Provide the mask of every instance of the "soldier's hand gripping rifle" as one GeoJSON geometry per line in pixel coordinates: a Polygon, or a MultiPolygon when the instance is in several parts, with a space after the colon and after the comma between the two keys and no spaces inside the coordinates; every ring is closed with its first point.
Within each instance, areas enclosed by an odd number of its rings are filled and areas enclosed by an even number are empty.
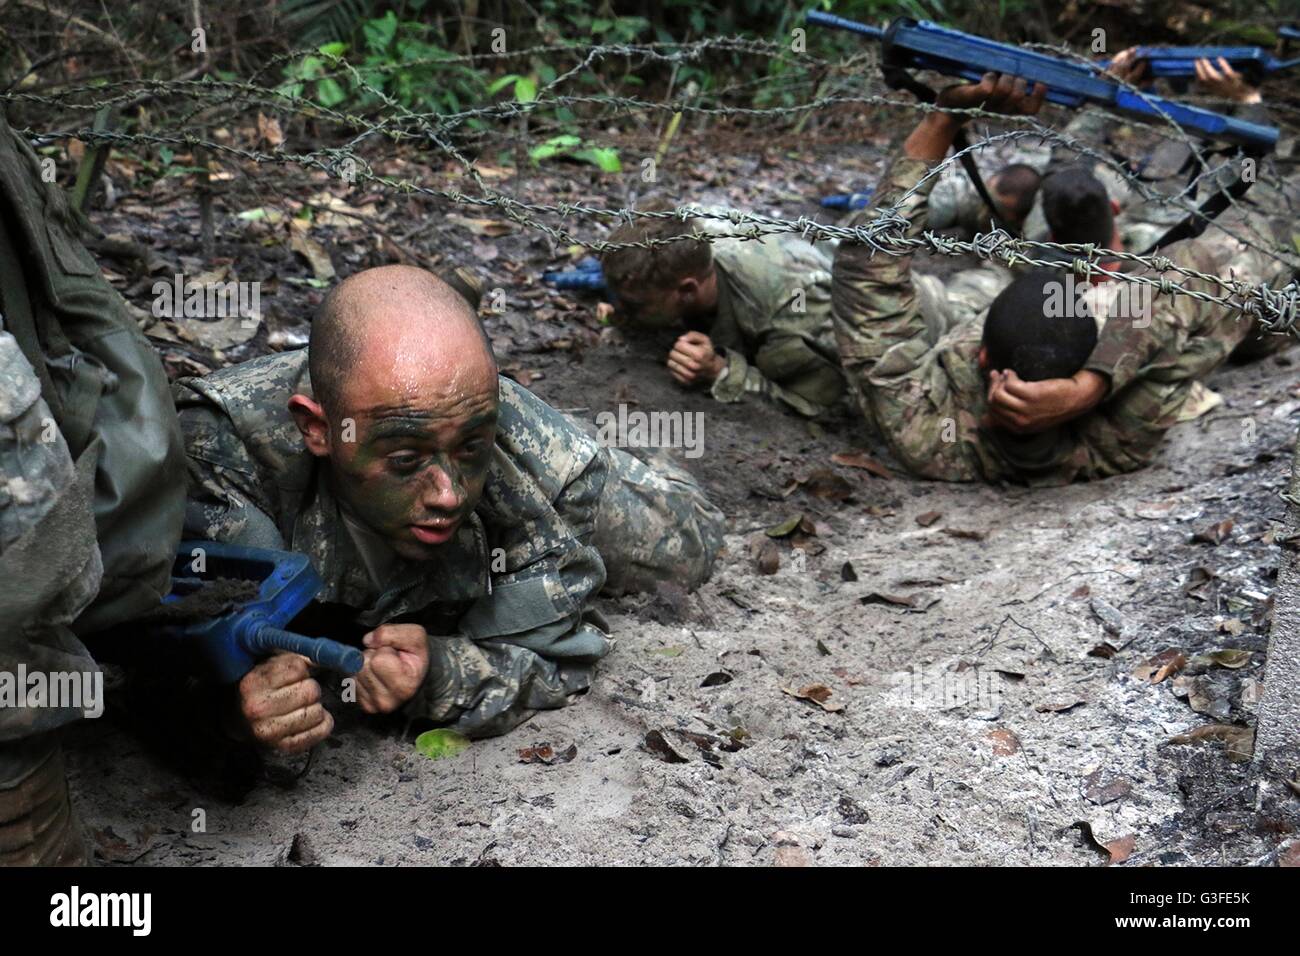
{"type": "MultiPolygon", "coordinates": [[[[1101,74],[1095,65],[1080,63],[948,29],[931,22],[901,17],[882,29],[816,10],[807,14],[809,24],[847,30],[882,42],[882,71],[889,86],[909,91],[925,102],[933,102],[936,94],[907,71],[928,70],[978,83],[989,71],[1022,78],[1030,84],[1042,83],[1048,88],[1047,101],[1074,109],[1091,104],[1142,120],[1171,121],[1191,136],[1234,144],[1248,155],[1257,157],[1274,150],[1278,137],[1278,129],[1136,92],[1101,74]]],[[[1242,176],[1225,191],[1220,191],[1160,240],[1160,245],[1199,234],[1218,213],[1249,187],[1249,181],[1242,176]]],[[[961,157],[968,174],[999,225],[1006,229],[969,153],[961,157]]],[[[968,148],[963,134],[953,141],[958,151],[968,148]]]]}
{"type": "Polygon", "coordinates": [[[347,675],[359,673],[365,663],[361,650],[329,639],[306,636],[284,629],[319,593],[322,581],[304,554],[193,540],[180,542],[173,570],[172,589],[152,621],[148,620],[134,643],[155,658],[173,663],[182,672],[196,672],[220,683],[236,683],[261,659],[278,652],[293,652],[307,657],[316,665],[347,675]],[[245,584],[246,595],[210,614],[178,615],[175,621],[168,621],[167,609],[202,596],[205,589],[233,582],[245,584]]]}
{"type": "MultiPolygon", "coordinates": [[[[1258,87],[1267,76],[1300,66],[1300,58],[1278,59],[1260,46],[1154,46],[1136,48],[1133,59],[1147,62],[1147,76],[1169,79],[1176,90],[1186,89],[1188,81],[1196,77],[1196,62],[1203,59],[1215,64],[1222,58],[1252,86],[1258,87]]],[[[1300,38],[1300,31],[1284,27],[1278,31],[1283,40],[1300,38]]],[[[1108,60],[1097,64],[1103,69],[1109,66],[1108,60]]]]}

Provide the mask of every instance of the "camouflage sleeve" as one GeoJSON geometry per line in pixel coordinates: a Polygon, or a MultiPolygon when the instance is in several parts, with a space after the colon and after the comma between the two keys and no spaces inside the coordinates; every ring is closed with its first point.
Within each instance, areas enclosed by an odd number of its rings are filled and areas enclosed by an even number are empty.
{"type": "Polygon", "coordinates": [[[211,405],[180,400],[182,386],[177,386],[179,415],[187,456],[188,484],[184,531],[187,537],[218,541],[244,546],[283,550],[286,544],[272,517],[273,505],[265,499],[255,465],[244,443],[235,433],[227,416],[211,405]]]}
{"type": "Polygon", "coordinates": [[[945,229],[958,225],[963,204],[961,195],[962,181],[952,174],[950,166],[938,179],[930,193],[928,207],[927,223],[930,229],[945,229]]]}
{"type": "MultiPolygon", "coordinates": [[[[833,265],[832,304],[835,330],[845,374],[863,412],[905,467],[917,474],[947,480],[976,480],[980,475],[977,455],[967,441],[953,439],[976,432],[970,409],[963,408],[962,390],[953,385],[941,348],[931,345],[911,274],[911,255],[892,256],[874,252],[868,245],[845,241],[838,248],[833,265]]],[[[907,236],[914,237],[926,230],[929,181],[903,200],[902,196],[926,176],[927,163],[900,155],[893,161],[873,199],[874,205],[850,221],[855,224],[887,210],[908,219],[907,236]]]]}
{"type": "MultiPolygon", "coordinates": [[[[1167,374],[1171,363],[1181,368],[1178,378],[1204,377],[1223,360],[1239,339],[1235,333],[1240,330],[1243,339],[1247,330],[1220,325],[1218,313],[1227,312],[1214,305],[1182,295],[1155,298],[1147,308],[1136,307],[1131,296],[1144,295],[1146,290],[1136,284],[1127,283],[1118,291],[1129,296],[1130,305],[1120,307],[1104,324],[1095,347],[1084,368],[1106,376],[1110,383],[1108,397],[1121,393],[1143,375],[1167,374]],[[1227,345],[1227,352],[1218,353],[1227,345]]],[[[1176,266],[1213,274],[1219,271],[1207,247],[1199,239],[1179,242],[1166,252],[1176,266]]],[[[1208,282],[1186,279],[1175,271],[1151,274],[1153,278],[1163,277],[1186,287],[1208,292],[1215,291],[1208,282]]]]}
{"type": "MultiPolygon", "coordinates": [[[[102,560],[96,541],[91,499],[99,445],[95,441],[75,463],[42,395],[36,373],[13,337],[0,326],[0,577],[6,582],[0,592],[0,671],[15,674],[20,664],[34,672],[93,672],[99,669],[69,626],[97,595],[102,575],[102,560]]],[[[82,716],[75,707],[0,708],[0,742],[48,730],[82,716]]],[[[4,761],[0,758],[0,779],[5,775],[4,761]]]]}
{"type": "Polygon", "coordinates": [[[737,349],[723,349],[727,366],[711,388],[711,394],[716,400],[727,403],[739,402],[747,395],[758,395],[777,402],[807,417],[814,417],[826,411],[843,394],[843,379],[839,368],[810,346],[805,338],[799,334],[778,332],[766,338],[754,363],[749,363],[737,349]],[[761,362],[767,369],[767,375],[758,367],[761,362]]]}
{"type": "Polygon", "coordinates": [[[537,533],[550,539],[540,558],[516,567],[515,556],[506,550],[507,573],[492,578],[492,593],[474,604],[459,622],[459,634],[450,637],[430,636],[430,667],[424,686],[404,708],[408,716],[428,719],[470,736],[489,736],[506,732],[531,717],[536,710],[564,707],[570,695],[591,686],[596,662],[614,648],[601,619],[587,604],[604,584],[605,572],[599,554],[589,545],[607,472],[606,457],[598,454],[563,489],[553,506],[564,528],[539,528],[537,533]]]}

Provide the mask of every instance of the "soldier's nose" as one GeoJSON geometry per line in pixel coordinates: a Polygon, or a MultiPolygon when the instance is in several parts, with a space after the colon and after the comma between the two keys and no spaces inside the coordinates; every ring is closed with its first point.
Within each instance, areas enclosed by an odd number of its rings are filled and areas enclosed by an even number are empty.
{"type": "Polygon", "coordinates": [[[436,467],[429,470],[423,490],[422,504],[430,510],[450,513],[457,510],[463,502],[455,483],[445,471],[436,467]]]}

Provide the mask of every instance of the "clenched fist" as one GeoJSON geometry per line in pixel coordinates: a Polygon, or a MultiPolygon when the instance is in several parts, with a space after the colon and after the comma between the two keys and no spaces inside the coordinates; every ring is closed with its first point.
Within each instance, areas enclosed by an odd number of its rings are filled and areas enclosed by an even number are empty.
{"type": "Polygon", "coordinates": [[[333,718],[321,704],[321,687],[310,675],[310,660],[295,654],[277,654],[259,663],[242,678],[239,684],[240,714],[258,743],[284,754],[299,753],[310,749],[329,735],[333,727],[333,718]]]}
{"type": "Polygon", "coordinates": [[[710,385],[716,381],[726,367],[726,358],[717,353],[709,337],[702,332],[691,331],[679,337],[668,356],[667,365],[673,377],[680,383],[688,386],[697,384],[710,385]]]}
{"type": "Polygon", "coordinates": [[[365,664],[357,679],[357,701],[365,713],[390,713],[412,698],[423,682],[429,663],[428,636],[424,628],[414,624],[383,624],[363,638],[365,664]]]}

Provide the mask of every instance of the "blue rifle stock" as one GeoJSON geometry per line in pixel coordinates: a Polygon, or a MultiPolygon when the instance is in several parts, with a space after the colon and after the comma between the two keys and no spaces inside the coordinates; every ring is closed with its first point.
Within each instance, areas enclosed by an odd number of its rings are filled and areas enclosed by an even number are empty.
{"type": "Polygon", "coordinates": [[[308,637],[283,629],[318,595],[322,582],[306,555],[193,540],[180,542],[173,569],[172,590],[163,604],[176,602],[216,580],[243,580],[258,583],[257,595],[217,617],[183,625],[160,625],[149,628],[146,636],[158,644],[166,656],[181,656],[187,664],[196,661],[206,674],[223,683],[235,683],[255,665],[259,659],[280,651],[302,654],[320,666],[351,675],[360,671],[365,660],[358,649],[329,639],[308,637]]]}
{"type": "Polygon", "coordinates": [[[844,210],[854,210],[866,208],[870,203],[874,190],[846,194],[834,194],[823,197],[820,201],[821,207],[829,209],[844,210]]]}
{"type": "MultiPolygon", "coordinates": [[[[1242,73],[1251,85],[1258,86],[1266,76],[1292,69],[1300,65],[1300,58],[1278,59],[1259,46],[1160,46],[1136,48],[1135,58],[1148,63],[1148,75],[1154,78],[1167,78],[1174,82],[1176,89],[1185,87],[1187,82],[1196,76],[1195,66],[1196,60],[1205,59],[1217,65],[1219,59],[1226,60],[1235,72],[1242,73]]],[[[1300,39],[1300,31],[1292,27],[1280,27],[1277,32],[1285,47],[1286,41],[1300,39]]],[[[1109,61],[1098,63],[1101,68],[1108,67],[1109,61]]]]}
{"type": "Polygon", "coordinates": [[[988,72],[1007,74],[1048,86],[1047,101],[1071,108],[1094,104],[1129,115],[1158,122],[1167,117],[1191,135],[1232,143],[1258,155],[1273,150],[1278,138],[1278,129],[1131,91],[1100,74],[1094,65],[1078,63],[945,28],[931,22],[899,17],[884,29],[813,10],[806,17],[813,24],[852,31],[880,41],[887,81],[891,71],[922,69],[977,82],[988,72]]]}
{"type": "MultiPolygon", "coordinates": [[[[937,94],[906,72],[910,69],[928,70],[976,82],[991,71],[1047,86],[1046,100],[1072,109],[1091,103],[1145,120],[1172,121],[1188,134],[1234,144],[1249,156],[1260,157],[1276,148],[1278,129],[1135,92],[1102,75],[1093,64],[1077,63],[945,28],[931,22],[900,17],[883,29],[813,10],[806,15],[810,23],[859,33],[882,42],[882,71],[890,86],[909,90],[925,102],[933,102],[937,94]]],[[[1200,235],[1214,217],[1249,188],[1250,181],[1241,176],[1230,186],[1217,192],[1159,239],[1146,253],[1180,240],[1200,235]]],[[[960,158],[981,197],[993,213],[996,222],[1003,224],[969,153],[960,158]]],[[[966,138],[959,132],[953,143],[960,152],[966,148],[966,138]]]]}
{"type": "Polygon", "coordinates": [[[593,257],[586,257],[578,262],[574,269],[549,271],[543,273],[542,280],[560,291],[587,291],[602,292],[607,289],[600,261],[593,257]]]}

